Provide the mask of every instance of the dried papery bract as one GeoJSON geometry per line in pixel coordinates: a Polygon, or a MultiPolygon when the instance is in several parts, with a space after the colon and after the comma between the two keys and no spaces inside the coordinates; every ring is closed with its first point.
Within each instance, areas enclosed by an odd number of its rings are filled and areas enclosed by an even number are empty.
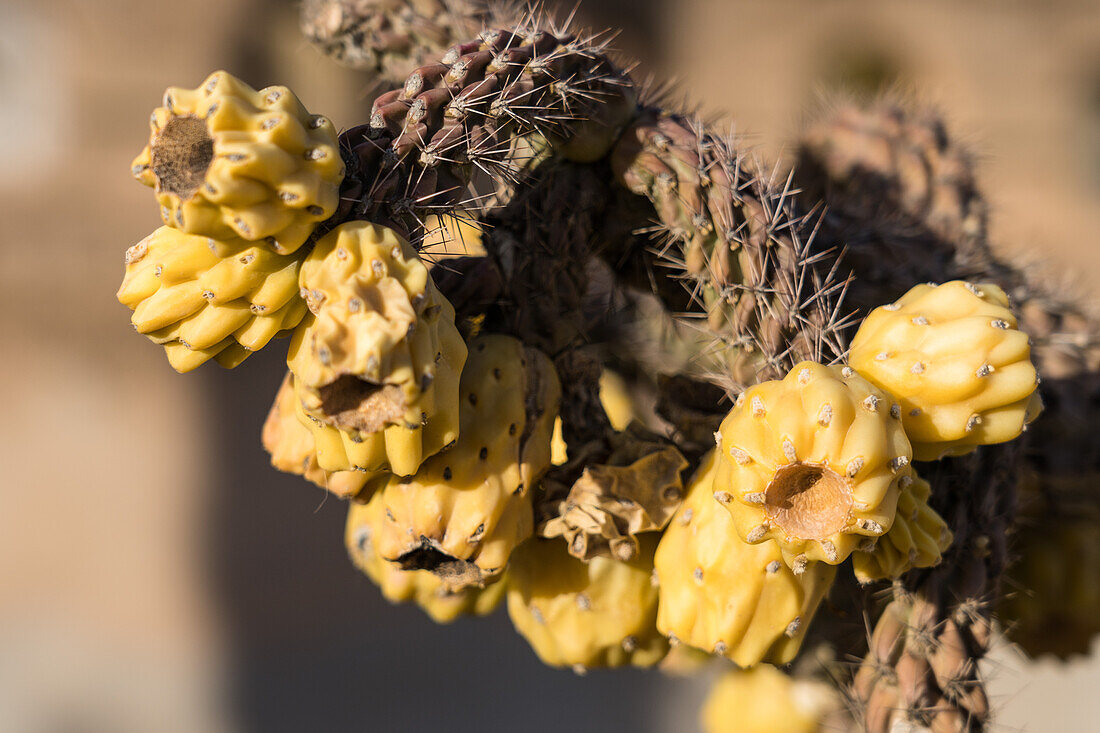
{"type": "Polygon", "coordinates": [[[600,555],[626,562],[636,557],[642,534],[662,531],[683,499],[683,473],[689,464],[675,447],[627,433],[611,435],[612,451],[604,463],[588,465],[557,506],[552,516],[540,525],[539,534],[546,538],[563,537],[570,554],[584,561],[600,555]]]}

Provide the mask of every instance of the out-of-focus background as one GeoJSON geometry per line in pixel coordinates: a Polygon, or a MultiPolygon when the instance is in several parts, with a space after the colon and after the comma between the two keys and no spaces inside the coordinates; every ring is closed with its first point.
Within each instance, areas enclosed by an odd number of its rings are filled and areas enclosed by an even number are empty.
{"type": "MultiPolygon", "coordinates": [[[[583,678],[542,667],[503,615],[438,628],[414,607],[391,608],[343,556],[343,506],[304,481],[273,471],[259,443],[259,429],[284,368],[280,348],[271,347],[230,373],[211,365],[183,377],[171,371],[160,348],[133,333],[126,310],[115,301],[124,250],[160,224],[151,193],[129,177],[129,163],[147,138],[147,117],[167,85],[195,86],[213,69],[226,68],[256,86],[287,83],[309,107],[345,127],[362,121],[368,109],[367,78],[329,63],[300,39],[294,2],[275,0],[0,0],[0,385],[0,730],[16,733],[83,733],[147,731],[693,730],[699,685],[638,672],[592,673],[583,678]]],[[[587,0],[580,15],[596,25],[626,26],[618,46],[642,60],[638,73],[677,78],[679,90],[706,113],[728,113],[765,158],[776,158],[795,137],[804,114],[824,92],[898,85],[943,108],[952,128],[980,157],[980,180],[992,205],[992,235],[998,247],[1073,278],[1087,294],[1100,285],[1100,6],[1091,0],[771,0],[587,0]]],[[[1026,665],[1015,651],[1002,647],[987,666],[1001,730],[1084,731],[1100,721],[1100,646],[1089,660],[1026,665]]]]}

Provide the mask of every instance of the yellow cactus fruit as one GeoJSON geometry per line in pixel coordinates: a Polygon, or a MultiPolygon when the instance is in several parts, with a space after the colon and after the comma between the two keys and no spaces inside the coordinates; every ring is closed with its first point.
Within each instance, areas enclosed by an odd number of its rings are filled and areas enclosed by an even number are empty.
{"type": "Polygon", "coordinates": [[[762,662],[785,664],[796,656],[814,613],[835,579],[836,567],[823,563],[808,563],[798,575],[785,565],[778,543],[772,540],[750,545],[738,536],[729,512],[713,499],[712,490],[718,462],[712,450],[692,480],[685,500],[665,531],[655,554],[656,575],[659,585],[658,630],[682,643],[728,657],[743,668],[762,662]]]}
{"type": "Polygon", "coordinates": [[[637,418],[636,409],[630,394],[628,385],[621,375],[606,369],[600,374],[599,385],[599,399],[612,427],[617,431],[625,430],[628,425],[637,418]]]}
{"type": "Polygon", "coordinates": [[[198,89],[168,88],[161,105],[152,112],[150,142],[131,166],[138,181],[155,188],[164,223],[187,233],[224,239],[235,237],[264,244],[280,255],[293,252],[307,240],[317,224],[336,212],[344,170],[334,126],[326,117],[310,114],[288,88],[276,86],[257,91],[225,71],[213,72],[198,89]]]}
{"type": "Polygon", "coordinates": [[[932,488],[927,481],[915,476],[913,482],[901,491],[898,498],[895,520],[889,531],[879,538],[874,549],[869,552],[855,552],[852,557],[855,576],[862,583],[897,577],[914,568],[925,568],[938,565],[942,558],[942,554],[951,544],[953,536],[945,521],[927,504],[932,488]]]}
{"type": "Polygon", "coordinates": [[[717,679],[708,694],[700,715],[701,726],[704,733],[820,733],[841,728],[834,728],[832,722],[842,710],[842,702],[834,688],[825,682],[789,676],[771,665],[759,665],[749,670],[731,670],[717,679]]]}
{"type": "Polygon", "coordinates": [[[628,432],[610,436],[612,450],[603,463],[587,466],[557,506],[557,514],[540,523],[539,532],[544,538],[563,537],[570,554],[584,561],[601,555],[624,561],[630,561],[638,552],[639,534],[657,532],[664,528],[683,498],[683,473],[689,464],[676,447],[649,439],[645,435],[628,432]]]}
{"type": "Polygon", "coordinates": [[[300,286],[311,311],[292,339],[287,363],[296,377],[299,398],[313,428],[321,467],[327,470],[391,471],[399,475],[412,475],[424,460],[457,438],[459,375],[468,353],[454,322],[454,307],[437,291],[426,269],[409,244],[391,230],[365,222],[353,222],[339,226],[320,240],[302,265],[300,286]]]}
{"type": "Polygon", "coordinates": [[[912,482],[911,447],[903,430],[897,403],[849,368],[805,362],[796,365],[784,379],[760,383],[745,391],[719,427],[717,468],[712,495],[729,511],[740,537],[750,543],[777,541],[787,564],[798,573],[807,562],[822,561],[834,565],[844,561],[857,547],[869,545],[892,526],[899,491],[912,482]]]}
{"type": "Polygon", "coordinates": [[[384,508],[380,494],[376,494],[367,502],[351,501],[346,524],[345,543],[352,562],[380,588],[384,597],[392,603],[413,602],[421,608],[437,623],[444,624],[449,623],[464,615],[484,616],[494,611],[503,601],[506,584],[505,579],[498,579],[482,588],[474,587],[453,591],[436,575],[426,570],[404,570],[397,564],[380,559],[372,545],[384,520],[384,508]]]}
{"type": "Polygon", "coordinates": [[[550,466],[552,428],[560,403],[561,387],[551,360],[507,335],[486,335],[470,343],[470,357],[462,373],[459,438],[453,446],[427,460],[411,478],[391,477],[380,491],[386,519],[375,539],[376,552],[384,559],[400,563],[405,569],[430,569],[453,589],[482,584],[503,570],[513,549],[533,532],[532,486],[550,466]]]}
{"type": "Polygon", "coordinates": [[[282,331],[295,328],[307,313],[306,303],[298,296],[298,277],[302,256],[274,254],[265,248],[240,239],[219,240],[185,233],[163,226],[126,251],[126,274],[117,295],[119,301],[134,311],[131,320],[136,330],[164,347],[173,367],[186,373],[214,357],[225,367],[235,366],[282,331]]]}
{"type": "Polygon", "coordinates": [[[653,556],[659,537],[655,533],[641,537],[639,552],[628,562],[598,556],[586,563],[571,556],[563,540],[532,539],[515,550],[508,572],[508,611],[514,625],[545,664],[557,667],[570,667],[579,672],[589,668],[626,666],[649,667],[659,662],[668,650],[668,641],[655,627],[658,593],[652,581],[653,556]]]}
{"type": "Polygon", "coordinates": [[[331,472],[321,469],[318,463],[312,434],[301,422],[296,413],[292,376],[288,373],[282,383],[262,429],[262,443],[271,456],[272,465],[278,470],[302,476],[319,487],[324,488],[341,497],[355,496],[360,493],[367,481],[367,475],[354,471],[331,472]]]}
{"type": "Polygon", "coordinates": [[[1036,369],[1030,359],[1028,336],[1019,330],[1005,294],[997,285],[954,281],[939,285],[917,285],[894,303],[875,309],[863,322],[851,343],[850,364],[865,378],[896,397],[901,404],[905,430],[913,444],[915,460],[935,460],[945,455],[962,455],[981,445],[1005,442],[1014,439],[1041,410],[1036,369]]]}

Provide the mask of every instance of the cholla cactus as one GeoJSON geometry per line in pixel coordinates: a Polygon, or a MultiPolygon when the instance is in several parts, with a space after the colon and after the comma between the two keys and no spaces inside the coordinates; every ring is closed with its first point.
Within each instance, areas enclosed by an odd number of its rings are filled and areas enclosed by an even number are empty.
{"type": "MultiPolygon", "coordinates": [[[[346,540],[352,559],[394,601],[414,601],[439,622],[491,611],[506,594],[513,622],[547,664],[569,667],[654,665],[689,671],[710,655],[748,666],[794,661],[809,639],[834,643],[846,658],[863,660],[853,675],[834,668],[854,719],[867,730],[980,731],[990,718],[977,664],[989,646],[1022,467],[1048,502],[1076,495],[1100,473],[1100,453],[1080,435],[1096,404],[1064,396],[1100,393],[1095,322],[992,254],[970,161],[934,118],[893,105],[842,109],[807,132],[798,170],[779,177],[693,116],[642,95],[599,37],[469,0],[312,0],[303,7],[303,27],[320,49],[352,65],[403,78],[338,138],[326,118],[308,114],[282,87],[257,92],[220,71],[198,90],[170,90],[134,174],[157,189],[167,226],[130,251],[120,299],[181,372],[212,358],[231,367],[279,333],[292,330],[286,377],[263,430],[272,463],[352,501],[346,540]],[[867,646],[849,646],[842,626],[861,605],[876,624],[867,646]],[[443,222],[477,227],[477,246],[452,248],[431,230],[443,222]],[[1038,396],[1053,398],[1021,450],[1009,444],[1037,414],[1038,396]],[[893,580],[887,606],[857,581],[893,580]],[[908,372],[887,369],[905,348],[908,372]],[[1035,391],[1036,367],[1054,376],[1035,391]]],[[[777,700],[790,692],[768,667],[723,680],[715,700],[751,679],[777,700]]],[[[1022,601],[1009,608],[1023,640],[1042,615],[1022,601]]],[[[1019,578],[1043,557],[1021,532],[1019,578]]],[[[726,725],[715,701],[704,718],[713,730],[726,725]]]]}

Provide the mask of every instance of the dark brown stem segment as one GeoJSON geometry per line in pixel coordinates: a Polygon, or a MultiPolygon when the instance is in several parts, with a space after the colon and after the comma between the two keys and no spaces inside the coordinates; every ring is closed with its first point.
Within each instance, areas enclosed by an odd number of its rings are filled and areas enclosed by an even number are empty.
{"type": "Polygon", "coordinates": [[[485,31],[479,39],[453,46],[439,61],[420,67],[407,77],[402,87],[374,99],[369,122],[348,130],[340,136],[349,171],[342,194],[346,205],[329,224],[349,218],[363,218],[401,228],[413,234],[421,230],[426,215],[470,208],[481,214],[506,198],[525,168],[551,152],[573,160],[590,161],[603,157],[636,111],[632,81],[606,57],[603,43],[593,38],[521,29],[485,31]]]}

